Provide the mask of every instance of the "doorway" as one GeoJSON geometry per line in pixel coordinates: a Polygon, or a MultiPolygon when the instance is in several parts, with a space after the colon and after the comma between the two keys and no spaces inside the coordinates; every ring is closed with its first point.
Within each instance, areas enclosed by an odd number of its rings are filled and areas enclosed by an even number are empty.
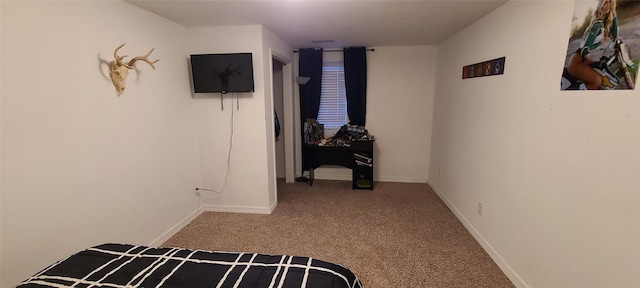
{"type": "Polygon", "coordinates": [[[275,175],[275,180],[285,178],[282,182],[291,183],[295,182],[295,164],[296,160],[295,151],[295,139],[300,136],[295,134],[294,107],[293,74],[292,64],[290,59],[276,55],[271,50],[272,66],[272,88],[273,106],[275,114],[277,115],[280,126],[280,133],[274,140],[275,175]]]}
{"type": "Polygon", "coordinates": [[[279,179],[286,178],[285,158],[285,148],[284,133],[285,135],[284,126],[285,123],[284,114],[283,78],[283,68],[284,64],[274,57],[272,60],[273,74],[273,99],[275,114],[275,121],[277,121],[276,128],[275,149],[276,155],[275,159],[276,165],[276,177],[279,179]]]}

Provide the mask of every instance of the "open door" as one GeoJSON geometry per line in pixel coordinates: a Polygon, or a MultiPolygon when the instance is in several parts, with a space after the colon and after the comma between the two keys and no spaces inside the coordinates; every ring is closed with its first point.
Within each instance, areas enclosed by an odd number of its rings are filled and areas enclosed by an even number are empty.
{"type": "Polygon", "coordinates": [[[293,111],[292,75],[291,62],[286,63],[275,55],[272,60],[273,74],[273,99],[275,114],[279,123],[280,131],[275,139],[275,147],[276,153],[275,157],[277,178],[284,178],[286,183],[293,183],[295,180],[295,173],[294,140],[293,111]]]}

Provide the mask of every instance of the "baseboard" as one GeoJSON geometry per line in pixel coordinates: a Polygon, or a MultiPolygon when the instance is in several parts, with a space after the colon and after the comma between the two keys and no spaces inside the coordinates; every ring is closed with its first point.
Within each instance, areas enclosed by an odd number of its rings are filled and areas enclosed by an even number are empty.
{"type": "Polygon", "coordinates": [[[182,229],[200,215],[204,212],[202,206],[182,220],[149,244],[149,246],[153,247],[157,247],[161,245],[182,229]]]}
{"type": "Polygon", "coordinates": [[[411,183],[427,183],[427,179],[426,178],[414,177],[402,177],[386,176],[382,176],[380,177],[373,177],[376,178],[375,181],[388,182],[411,183]]]}
{"type": "MultiPolygon", "coordinates": [[[[314,177],[315,179],[328,180],[336,180],[351,181],[352,177],[351,170],[348,170],[348,173],[339,173],[335,171],[329,172],[318,172],[318,170],[315,170],[314,177]]],[[[374,181],[389,182],[412,183],[427,183],[427,178],[415,177],[405,177],[383,176],[374,176],[374,181]]]]}
{"type": "Polygon", "coordinates": [[[319,168],[314,170],[314,179],[327,180],[337,180],[352,181],[352,173],[350,169],[342,168],[319,168]]]}
{"type": "Polygon", "coordinates": [[[473,225],[464,216],[455,206],[441,191],[433,182],[428,182],[430,186],[439,197],[454,214],[482,247],[516,287],[521,288],[527,288],[529,287],[517,274],[500,255],[473,225]]]}
{"type": "Polygon", "coordinates": [[[205,205],[202,207],[205,212],[223,212],[240,213],[263,214],[270,214],[275,208],[275,202],[269,207],[262,207],[244,206],[210,205],[205,205]]]}
{"type": "Polygon", "coordinates": [[[268,207],[270,208],[242,206],[230,206],[208,205],[202,205],[195,211],[183,219],[160,236],[151,242],[148,246],[154,247],[158,247],[170,239],[174,235],[203,213],[206,212],[229,212],[242,213],[265,214],[271,214],[277,206],[277,199],[268,207]]]}
{"type": "Polygon", "coordinates": [[[277,206],[278,202],[277,201],[277,197],[270,206],[270,210],[269,214],[271,214],[277,206]]]}

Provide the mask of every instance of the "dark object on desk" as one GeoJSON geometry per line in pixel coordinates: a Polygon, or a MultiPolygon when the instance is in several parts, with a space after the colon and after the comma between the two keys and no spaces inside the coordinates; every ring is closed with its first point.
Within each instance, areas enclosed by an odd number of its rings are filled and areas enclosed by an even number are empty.
{"type": "Polygon", "coordinates": [[[178,248],[158,248],[121,244],[103,244],[77,253],[64,260],[55,263],[17,286],[18,288],[35,287],[149,287],[217,287],[243,287],[247,288],[270,287],[297,288],[303,287],[326,288],[363,288],[360,280],[347,268],[341,265],[307,257],[280,255],[193,250],[178,248]]]}
{"type": "Polygon", "coordinates": [[[369,134],[367,129],[364,128],[364,126],[352,125],[347,124],[342,126],[336,133],[334,136],[322,140],[320,144],[322,146],[349,146],[351,142],[362,141],[374,141],[375,137],[369,134]]]}
{"type": "Polygon", "coordinates": [[[304,123],[305,134],[304,132],[304,140],[306,144],[312,144],[316,143],[321,140],[324,136],[324,125],[314,121],[308,121],[304,123]]]}
{"type": "Polygon", "coordinates": [[[308,160],[310,175],[309,184],[313,186],[314,176],[314,169],[324,165],[337,165],[352,169],[352,189],[362,189],[373,190],[373,168],[374,162],[373,145],[374,141],[354,141],[349,143],[349,146],[333,146],[307,145],[309,161],[308,160]]]}

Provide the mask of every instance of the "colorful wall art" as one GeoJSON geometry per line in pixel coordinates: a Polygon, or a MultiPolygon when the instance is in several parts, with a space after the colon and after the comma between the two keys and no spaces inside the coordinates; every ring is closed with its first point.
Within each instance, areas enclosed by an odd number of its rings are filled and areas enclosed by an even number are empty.
{"type": "Polygon", "coordinates": [[[499,75],[504,73],[505,57],[499,58],[483,62],[465,66],[463,68],[462,79],[481,77],[486,76],[499,75]]]}

